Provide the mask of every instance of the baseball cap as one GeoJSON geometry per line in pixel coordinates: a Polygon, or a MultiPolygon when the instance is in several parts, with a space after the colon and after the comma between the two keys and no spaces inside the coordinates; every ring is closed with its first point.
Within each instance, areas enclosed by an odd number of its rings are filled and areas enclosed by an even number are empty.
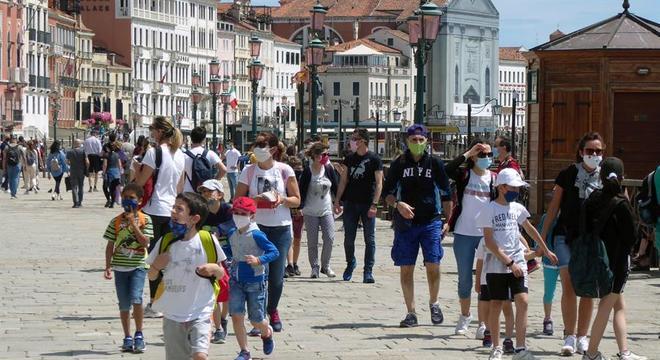
{"type": "Polygon", "coordinates": [[[233,200],[232,206],[234,211],[236,210],[240,210],[252,214],[256,213],[256,205],[255,201],[251,198],[247,197],[237,197],[237,198],[233,200]]]}
{"type": "Polygon", "coordinates": [[[201,191],[201,188],[205,188],[212,191],[216,190],[224,194],[224,189],[223,185],[219,180],[215,179],[211,179],[204,181],[199,187],[198,185],[197,191],[201,191]]]}
{"type": "Polygon", "coordinates": [[[622,161],[618,158],[614,157],[608,157],[603,160],[600,165],[600,173],[605,176],[601,178],[609,178],[616,177],[619,181],[623,180],[624,170],[624,165],[622,161]]]}
{"type": "Polygon", "coordinates": [[[428,132],[425,126],[420,124],[414,124],[407,128],[407,136],[420,135],[427,137],[428,132]]]}
{"type": "Polygon", "coordinates": [[[527,187],[530,185],[523,181],[521,175],[516,170],[511,168],[501,170],[497,176],[497,177],[495,186],[504,185],[508,185],[514,187],[527,187]]]}

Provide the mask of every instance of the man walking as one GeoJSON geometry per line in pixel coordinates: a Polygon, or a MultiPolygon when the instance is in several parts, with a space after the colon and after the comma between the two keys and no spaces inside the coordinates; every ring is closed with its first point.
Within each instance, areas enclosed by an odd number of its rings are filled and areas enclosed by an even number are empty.
{"type": "Polygon", "coordinates": [[[73,202],[73,208],[80,208],[82,204],[84,189],[84,180],[87,171],[90,166],[90,162],[86,155],[85,151],[83,149],[83,142],[77,138],[74,143],[74,148],[68,151],[66,156],[67,162],[70,168],[70,178],[73,202]]]}
{"type": "Polygon", "coordinates": [[[224,155],[225,156],[227,172],[227,179],[229,184],[231,200],[234,198],[237,184],[237,179],[239,172],[238,165],[238,161],[241,154],[234,146],[232,142],[227,142],[227,149],[224,155]]]}
{"type": "Polygon", "coordinates": [[[345,158],[344,164],[337,167],[341,177],[340,183],[335,202],[335,212],[339,213],[341,209],[341,201],[343,201],[343,218],[345,233],[344,246],[347,264],[343,277],[344,281],[350,281],[356,265],[355,250],[355,239],[359,221],[362,221],[365,243],[365,249],[363,283],[374,283],[373,270],[375,259],[375,219],[378,201],[382,192],[383,167],[381,159],[374,153],[368,150],[369,136],[367,129],[359,128],[353,132],[350,142],[352,153],[345,158]]]}
{"type": "Polygon", "coordinates": [[[84,141],[84,148],[82,149],[87,156],[89,184],[89,192],[97,191],[98,174],[102,169],[102,165],[101,156],[103,147],[101,141],[97,137],[97,131],[93,130],[88,138],[84,141]],[[92,176],[93,178],[93,184],[92,181],[92,176]]]}
{"type": "Polygon", "coordinates": [[[205,158],[210,169],[216,174],[215,179],[220,180],[226,172],[226,169],[219,157],[215,152],[204,148],[203,144],[206,138],[206,130],[202,127],[197,127],[191,130],[190,136],[192,143],[191,148],[185,151],[184,154],[186,154],[184,172],[184,192],[196,192],[196,189],[205,181],[211,178],[198,178],[200,174],[196,172],[193,165],[196,157],[199,156],[205,158]]]}
{"type": "Polygon", "coordinates": [[[426,151],[427,143],[427,129],[422,125],[415,124],[407,129],[408,150],[392,162],[385,183],[383,193],[388,204],[396,209],[394,215],[394,240],[391,255],[395,265],[400,267],[400,281],[408,314],[400,323],[401,327],[416,327],[418,323],[414,299],[414,269],[419,249],[421,246],[429,289],[429,303],[432,323],[437,326],[443,322],[443,315],[439,306],[438,299],[440,280],[440,262],[443,256],[442,238],[448,227],[441,219],[441,202],[446,216],[451,212],[451,200],[449,196],[449,179],[445,171],[443,162],[438,158],[432,156],[426,151]]]}
{"type": "Polygon", "coordinates": [[[12,136],[8,144],[3,151],[3,169],[6,169],[6,175],[9,188],[10,189],[11,199],[16,199],[16,197],[20,180],[20,177],[24,155],[23,156],[23,151],[17,143],[16,137],[12,136]]]}

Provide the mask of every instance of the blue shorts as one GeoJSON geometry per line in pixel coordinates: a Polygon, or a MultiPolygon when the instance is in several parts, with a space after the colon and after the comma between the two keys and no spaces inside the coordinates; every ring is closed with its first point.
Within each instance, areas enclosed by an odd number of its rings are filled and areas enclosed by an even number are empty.
{"type": "Polygon", "coordinates": [[[245,315],[246,303],[247,305],[248,319],[255,324],[263,321],[265,317],[265,305],[264,301],[266,296],[266,287],[265,282],[240,282],[230,279],[229,286],[229,311],[230,315],[245,315]]]}
{"type": "Polygon", "coordinates": [[[120,311],[128,311],[131,309],[131,305],[136,304],[142,304],[143,292],[147,270],[143,268],[137,268],[131,271],[114,271],[115,285],[120,311]]]}
{"type": "Polygon", "coordinates": [[[442,220],[436,220],[427,224],[417,225],[413,225],[404,231],[395,230],[394,240],[391,252],[391,256],[394,262],[395,266],[402,266],[415,265],[420,246],[422,249],[424,263],[428,263],[439,264],[443,256],[443,249],[441,245],[442,235],[442,220]]]}
{"type": "Polygon", "coordinates": [[[563,268],[568,267],[570,261],[571,253],[570,246],[566,242],[566,237],[562,235],[555,235],[553,241],[554,239],[554,252],[558,258],[558,262],[556,266],[558,268],[563,268]]]}

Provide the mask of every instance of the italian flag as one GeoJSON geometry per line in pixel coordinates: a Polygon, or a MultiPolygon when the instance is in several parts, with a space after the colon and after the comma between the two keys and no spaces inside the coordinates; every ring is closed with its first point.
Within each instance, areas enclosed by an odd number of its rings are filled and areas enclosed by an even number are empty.
{"type": "Polygon", "coordinates": [[[230,106],[235,110],[238,105],[238,100],[236,96],[236,92],[235,87],[232,87],[230,90],[230,106]]]}

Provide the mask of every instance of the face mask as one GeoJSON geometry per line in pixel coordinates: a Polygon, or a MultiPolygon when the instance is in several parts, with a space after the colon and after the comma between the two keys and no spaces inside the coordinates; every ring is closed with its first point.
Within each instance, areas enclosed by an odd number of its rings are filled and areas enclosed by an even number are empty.
{"type": "Polygon", "coordinates": [[[353,140],[350,140],[349,144],[351,152],[356,152],[357,150],[358,144],[357,146],[357,141],[353,140]]]}
{"type": "Polygon", "coordinates": [[[320,162],[322,165],[326,165],[329,161],[329,155],[327,154],[323,154],[322,156],[321,154],[320,162]]]}
{"type": "Polygon", "coordinates": [[[272,155],[271,155],[269,147],[261,148],[255,147],[253,151],[256,158],[257,162],[264,162],[270,159],[272,155]]]}
{"type": "Polygon", "coordinates": [[[251,222],[250,216],[242,215],[232,215],[234,222],[238,229],[242,229],[248,226],[251,222]]]}
{"type": "Polygon", "coordinates": [[[602,156],[592,155],[583,155],[583,160],[588,167],[592,169],[596,169],[600,164],[602,160],[602,156]]]}
{"type": "Polygon", "coordinates": [[[499,156],[499,149],[496,147],[495,146],[492,150],[493,152],[493,156],[494,158],[498,158],[499,156]]]}
{"type": "Polygon", "coordinates": [[[518,197],[519,196],[519,192],[513,191],[507,191],[504,195],[506,201],[510,203],[511,202],[515,201],[518,197]]]}
{"type": "Polygon", "coordinates": [[[213,199],[209,199],[207,202],[209,207],[213,207],[217,205],[219,202],[219,200],[213,199]]]}
{"type": "Polygon", "coordinates": [[[169,225],[171,231],[176,238],[184,236],[188,229],[187,225],[175,222],[172,220],[170,220],[169,225]]]}
{"type": "Polygon", "coordinates": [[[423,143],[408,143],[408,147],[413,156],[419,156],[423,154],[426,149],[427,144],[425,140],[423,143]]]}
{"type": "Polygon", "coordinates": [[[476,167],[477,166],[481,169],[486,170],[489,168],[492,163],[492,158],[488,157],[484,158],[479,158],[476,163],[476,167]]]}
{"type": "Polygon", "coordinates": [[[123,199],[122,202],[122,206],[125,212],[131,212],[138,208],[138,204],[137,200],[131,199],[123,199]]]}

